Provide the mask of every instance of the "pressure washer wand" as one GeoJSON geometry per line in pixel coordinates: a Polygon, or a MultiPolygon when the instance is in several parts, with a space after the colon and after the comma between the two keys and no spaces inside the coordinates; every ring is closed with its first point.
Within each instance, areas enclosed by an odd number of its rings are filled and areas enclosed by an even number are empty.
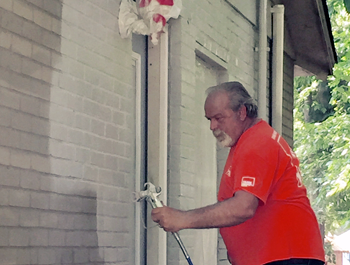
{"type": "MultiPolygon", "coordinates": [[[[137,201],[141,201],[141,200],[145,199],[151,204],[152,208],[164,207],[163,206],[163,205],[159,199],[158,196],[159,196],[161,192],[161,188],[159,187],[155,187],[152,183],[148,182],[145,185],[146,189],[143,191],[137,193],[137,201]]],[[[172,233],[179,245],[189,265],[193,265],[193,264],[189,255],[182,241],[177,232],[172,232],[172,233]]]]}

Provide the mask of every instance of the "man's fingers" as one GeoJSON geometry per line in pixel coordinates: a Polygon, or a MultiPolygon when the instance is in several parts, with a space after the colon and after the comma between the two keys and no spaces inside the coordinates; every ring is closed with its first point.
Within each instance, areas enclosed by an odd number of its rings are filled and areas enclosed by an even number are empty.
{"type": "Polygon", "coordinates": [[[167,232],[177,232],[180,228],[177,224],[176,220],[178,220],[179,211],[171,208],[172,207],[163,206],[165,207],[161,207],[153,209],[151,213],[151,217],[154,222],[158,223],[160,227],[164,229],[167,232]]]}
{"type": "Polygon", "coordinates": [[[158,208],[154,208],[156,209],[153,209],[151,213],[151,217],[154,222],[159,222],[160,218],[160,209],[158,208]]]}

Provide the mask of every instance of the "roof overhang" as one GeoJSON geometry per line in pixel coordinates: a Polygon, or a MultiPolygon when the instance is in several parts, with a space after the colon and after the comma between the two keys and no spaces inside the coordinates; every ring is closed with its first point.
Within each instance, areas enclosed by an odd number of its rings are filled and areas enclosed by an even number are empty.
{"type": "Polygon", "coordinates": [[[285,12],[286,26],[294,52],[295,66],[295,76],[300,75],[315,75],[322,79],[326,79],[328,75],[332,74],[333,65],[337,62],[337,58],[333,38],[326,0],[282,0],[278,1],[285,6],[285,12]]]}

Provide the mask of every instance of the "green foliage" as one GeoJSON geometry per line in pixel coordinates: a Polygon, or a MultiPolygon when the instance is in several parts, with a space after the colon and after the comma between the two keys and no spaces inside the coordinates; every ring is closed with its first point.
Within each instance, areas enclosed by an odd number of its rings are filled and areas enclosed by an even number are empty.
{"type": "Polygon", "coordinates": [[[299,158],[304,182],[308,189],[310,199],[320,222],[325,225],[326,232],[342,232],[350,227],[350,16],[345,7],[349,8],[349,0],[327,0],[335,45],[338,56],[338,63],[334,66],[333,73],[326,82],[318,80],[314,77],[299,77],[294,80],[295,91],[294,128],[295,150],[299,158]]]}
{"type": "Polygon", "coordinates": [[[328,0],[327,2],[331,23],[335,46],[337,51],[338,57],[341,58],[346,55],[349,50],[350,44],[350,38],[348,37],[350,32],[349,13],[345,9],[343,0],[328,0]]]}
{"type": "Polygon", "coordinates": [[[332,245],[330,242],[326,241],[325,240],[324,246],[327,262],[334,263],[332,264],[336,264],[336,255],[335,255],[333,250],[332,245]]]}
{"type": "Polygon", "coordinates": [[[317,89],[317,84],[322,81],[313,81],[310,85],[300,89],[300,93],[296,92],[295,119],[295,151],[299,157],[305,185],[308,187],[309,194],[315,210],[321,223],[325,223],[327,231],[335,231],[342,227],[349,227],[350,213],[350,126],[350,115],[346,113],[337,112],[332,116],[321,122],[306,122],[304,114],[305,103],[305,99],[317,89]]]}
{"type": "Polygon", "coordinates": [[[344,0],[344,4],[346,9],[349,14],[350,12],[350,0],[344,0]]]}

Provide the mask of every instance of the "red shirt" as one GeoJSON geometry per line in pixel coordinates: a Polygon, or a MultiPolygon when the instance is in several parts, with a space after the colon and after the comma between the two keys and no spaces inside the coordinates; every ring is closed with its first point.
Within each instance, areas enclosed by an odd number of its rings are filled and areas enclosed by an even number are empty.
{"type": "Polygon", "coordinates": [[[244,190],[259,198],[260,202],[254,217],[239,225],[230,227],[221,228],[220,232],[224,240],[229,254],[235,265],[259,265],[274,261],[295,258],[306,258],[324,260],[324,250],[317,220],[308,200],[306,190],[301,181],[301,175],[299,169],[299,161],[285,140],[264,121],[261,121],[242,134],[236,145],[231,148],[222,177],[218,197],[219,202],[231,197],[239,190],[244,190]]]}

